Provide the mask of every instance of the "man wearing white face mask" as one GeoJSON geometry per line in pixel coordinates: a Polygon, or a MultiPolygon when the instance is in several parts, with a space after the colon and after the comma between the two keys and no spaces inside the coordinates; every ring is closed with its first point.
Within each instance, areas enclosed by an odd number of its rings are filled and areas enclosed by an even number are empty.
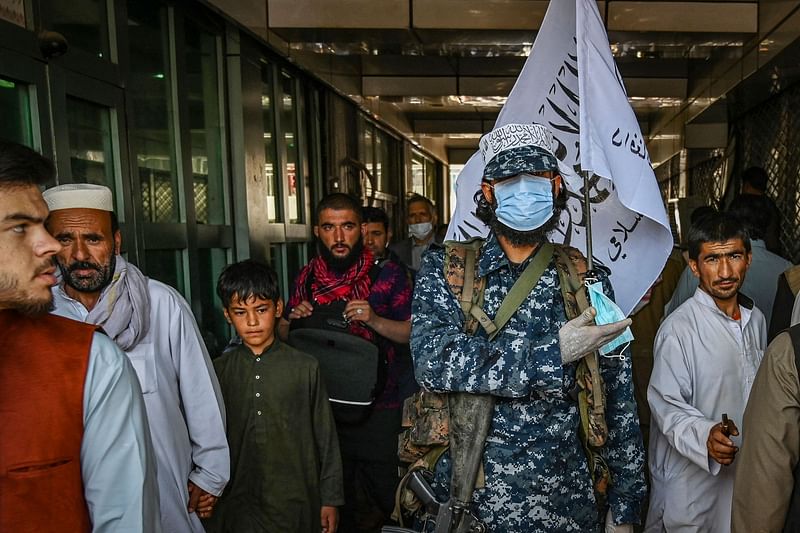
{"type": "Polygon", "coordinates": [[[397,254],[403,263],[414,273],[419,270],[422,256],[431,244],[441,242],[441,236],[436,233],[438,218],[433,204],[428,198],[414,193],[407,201],[407,217],[408,229],[410,236],[406,239],[390,246],[390,250],[397,254]]]}
{"type": "MultiPolygon", "coordinates": [[[[631,532],[645,495],[643,450],[633,396],[630,358],[600,358],[599,369],[605,383],[607,440],[602,452],[611,481],[608,488],[596,486],[577,432],[581,424],[578,402],[574,398],[579,360],[618,337],[631,322],[628,318],[602,326],[594,325],[595,309],[591,307],[570,321],[566,315],[576,307],[561,288],[565,266],[561,253],[547,238],[556,227],[566,204],[566,193],[553,150],[553,135],[540,124],[509,124],[484,136],[480,144],[485,163],[481,190],[476,193],[477,216],[491,228],[474,265],[484,287],[481,310],[496,329],[489,335],[484,325],[470,335],[465,330],[466,316],[451,289],[452,249],[433,249],[423,257],[412,304],[411,346],[417,380],[424,389],[440,392],[491,395],[494,399],[491,423],[483,449],[482,463],[486,485],[475,490],[469,510],[492,531],[519,533],[591,531],[631,532]],[[510,308],[503,300],[513,292],[522,297],[510,308]],[[599,503],[593,489],[604,490],[605,502],[599,503]]],[[[449,485],[450,455],[445,454],[436,466],[433,485],[441,502],[449,485]]],[[[599,290],[613,296],[606,272],[597,272],[599,290]]],[[[600,313],[614,307],[607,301],[600,313]]]]}

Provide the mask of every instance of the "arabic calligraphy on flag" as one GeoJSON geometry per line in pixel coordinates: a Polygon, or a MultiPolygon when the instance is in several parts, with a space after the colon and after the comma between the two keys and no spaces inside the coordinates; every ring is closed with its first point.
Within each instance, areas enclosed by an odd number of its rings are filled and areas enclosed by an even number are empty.
{"type": "MultiPolygon", "coordinates": [[[[634,114],[627,100],[623,82],[612,57],[606,32],[595,2],[591,0],[552,0],[531,52],[495,124],[495,129],[506,124],[538,122],[547,125],[553,133],[555,154],[567,185],[568,203],[553,239],[586,250],[587,209],[591,214],[593,260],[610,269],[617,303],[624,312],[629,313],[659,275],[672,246],[672,237],[645,143],[634,114]],[[580,171],[592,171],[587,183],[580,171]],[[589,199],[588,210],[583,198],[586,186],[589,199]]],[[[447,233],[447,239],[460,240],[486,235],[487,227],[475,217],[474,194],[479,190],[484,164],[479,151],[465,165],[456,182],[457,205],[447,233]]]]}

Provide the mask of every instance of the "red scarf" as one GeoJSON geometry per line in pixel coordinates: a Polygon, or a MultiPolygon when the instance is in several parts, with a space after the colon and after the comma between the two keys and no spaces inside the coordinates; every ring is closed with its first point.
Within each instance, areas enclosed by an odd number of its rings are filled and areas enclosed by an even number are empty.
{"type": "Polygon", "coordinates": [[[316,303],[323,305],[339,300],[366,300],[369,296],[371,281],[368,273],[373,265],[373,253],[365,247],[362,254],[352,266],[342,274],[330,269],[322,257],[316,257],[310,261],[309,266],[313,276],[311,296],[316,303]]]}

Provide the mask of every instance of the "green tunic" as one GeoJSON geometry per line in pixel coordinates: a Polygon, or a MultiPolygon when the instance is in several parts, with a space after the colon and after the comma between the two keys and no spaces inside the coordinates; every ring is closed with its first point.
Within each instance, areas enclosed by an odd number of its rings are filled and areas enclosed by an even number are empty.
{"type": "Polygon", "coordinates": [[[262,355],[256,356],[244,345],[231,350],[214,362],[227,411],[227,433],[231,456],[231,478],[216,508],[213,518],[204,523],[208,532],[240,533],[263,532],[286,533],[318,533],[320,529],[320,509],[321,505],[338,506],[344,504],[341,462],[335,427],[323,381],[320,376],[317,362],[314,358],[276,340],[262,355]]]}

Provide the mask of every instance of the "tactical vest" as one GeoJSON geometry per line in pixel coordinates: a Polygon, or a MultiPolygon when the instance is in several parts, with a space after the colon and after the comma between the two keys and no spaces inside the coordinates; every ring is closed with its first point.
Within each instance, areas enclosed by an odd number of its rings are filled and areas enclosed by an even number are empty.
{"type": "MultiPolygon", "coordinates": [[[[557,244],[545,243],[509,292],[498,310],[494,320],[490,319],[483,310],[486,279],[478,274],[478,258],[484,239],[477,238],[462,242],[446,241],[444,255],[444,274],[448,287],[458,301],[465,317],[464,331],[472,336],[482,327],[491,341],[518,309],[552,260],[555,264],[559,278],[560,290],[568,320],[575,318],[590,305],[583,283],[586,260],[578,249],[557,244]],[[527,283],[517,284],[527,277],[527,283]]],[[[611,479],[610,470],[601,452],[606,440],[608,431],[605,418],[605,391],[600,372],[597,353],[592,353],[581,359],[576,368],[576,392],[581,424],[577,431],[585,453],[594,490],[599,515],[605,513],[607,491],[611,479]]],[[[422,390],[405,401],[403,417],[404,430],[399,439],[398,456],[402,462],[410,463],[409,474],[418,469],[433,470],[440,457],[450,444],[450,418],[447,395],[422,390]]],[[[421,508],[421,502],[405,488],[410,475],[406,475],[401,481],[396,496],[396,507],[392,517],[402,522],[402,509],[415,512],[421,508]]],[[[475,488],[481,488],[484,482],[482,469],[478,469],[475,488]]]]}
{"type": "Polygon", "coordinates": [[[86,532],[91,530],[81,473],[80,454],[83,431],[83,391],[90,350],[95,327],[53,315],[29,317],[12,310],[0,310],[0,397],[0,531],[17,533],[86,532]]]}

